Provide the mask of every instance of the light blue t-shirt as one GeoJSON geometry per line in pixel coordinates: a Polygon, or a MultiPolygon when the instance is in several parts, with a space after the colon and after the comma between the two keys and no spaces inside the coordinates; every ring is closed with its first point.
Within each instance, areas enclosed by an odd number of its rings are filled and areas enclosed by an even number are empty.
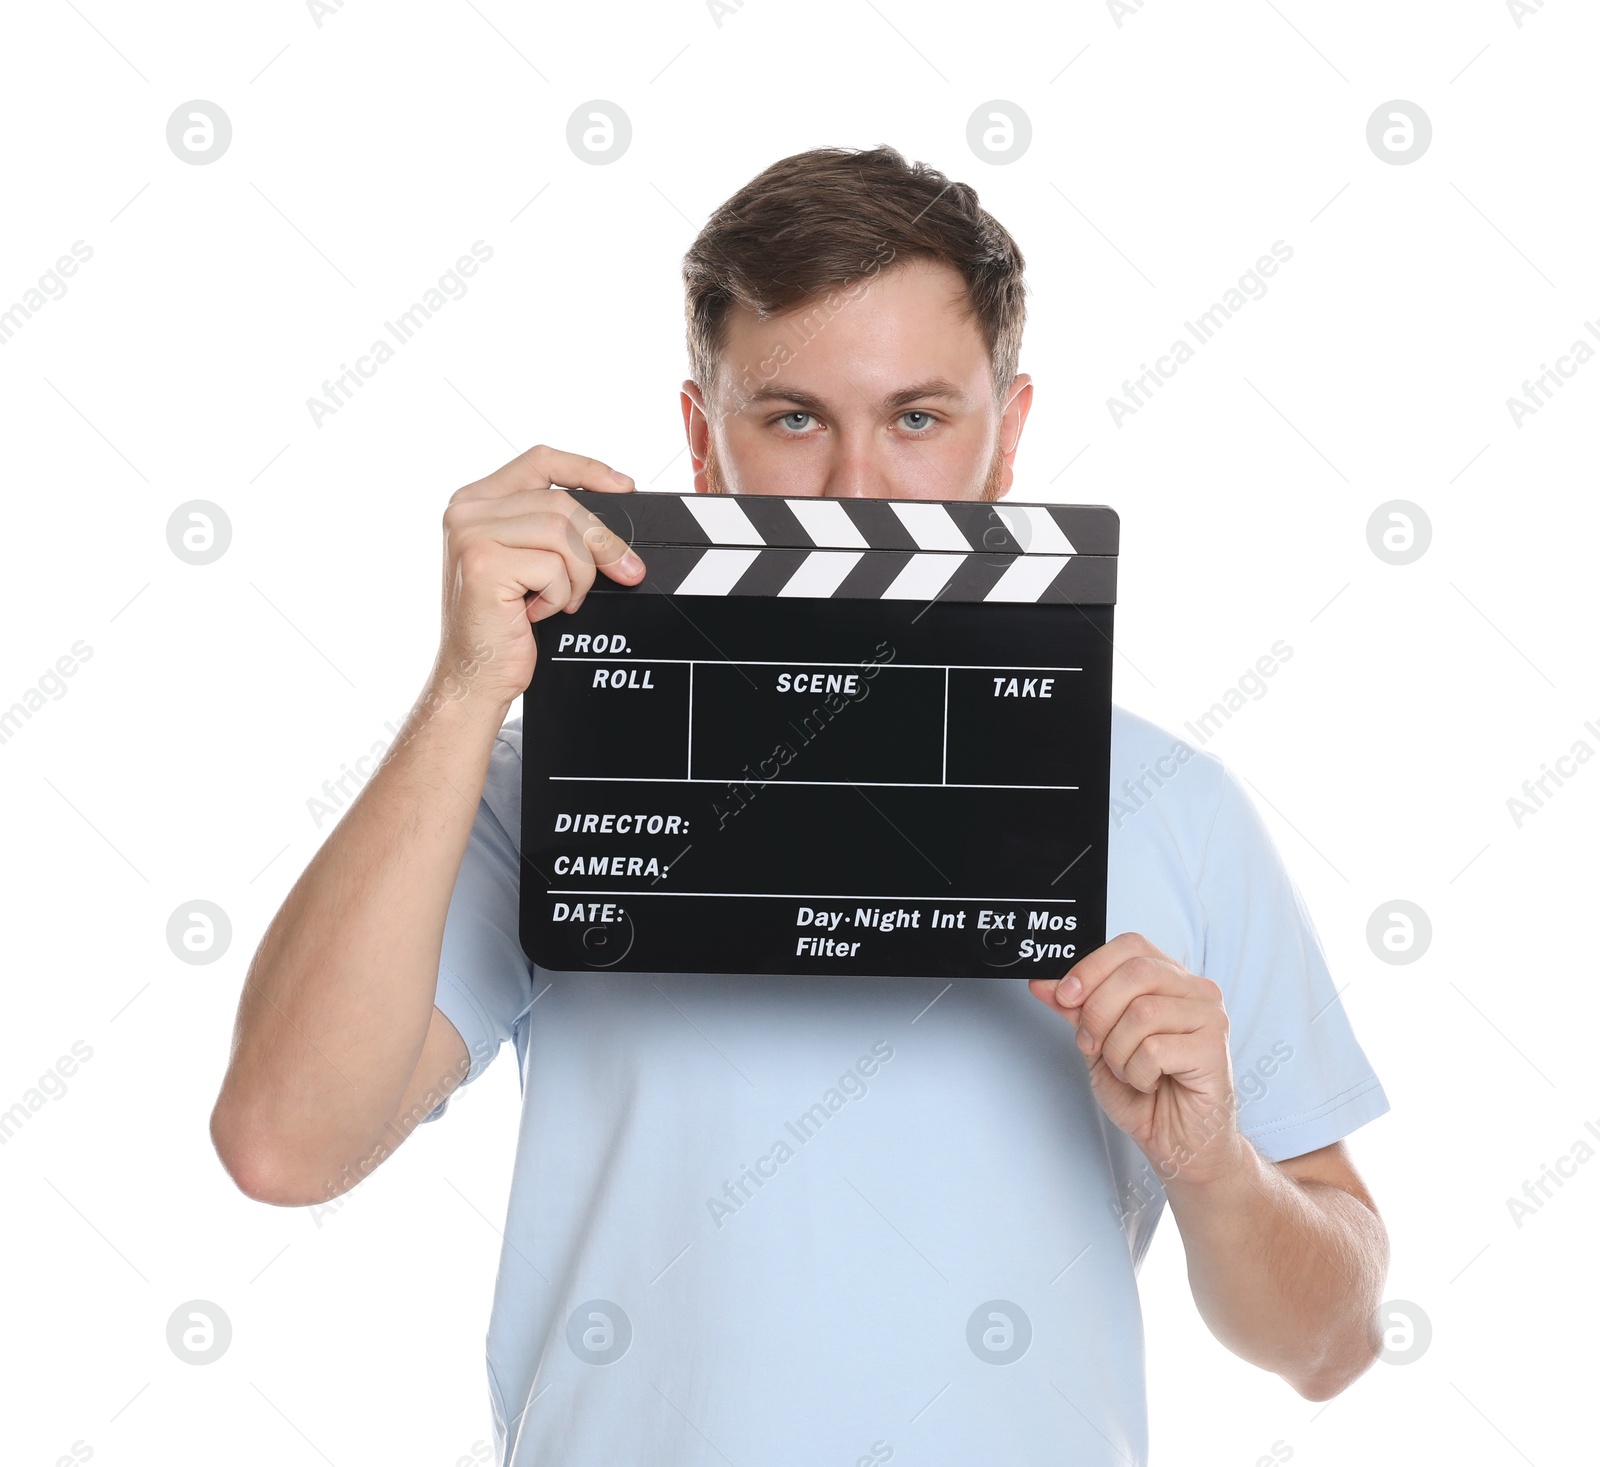
{"type": "MultiPolygon", "coordinates": [[[[941,1467],[987,1462],[1143,1467],[1148,1457],[1143,1338],[1136,1274],[1166,1200],[1152,1168],[1095,1103],[1071,1025],[1030,996],[1024,976],[964,981],[545,972],[529,964],[517,938],[522,720],[502,729],[447,918],[436,1002],[468,1044],[471,1083],[511,1038],[519,1060],[523,1113],[487,1345],[497,1462],[503,1467],[597,1467],[648,1460],[655,1467],[874,1467],[890,1458],[941,1467]]],[[[1338,1002],[1312,922],[1247,794],[1216,757],[1117,707],[1113,714],[1108,933],[1135,931],[1224,990],[1241,1130],[1269,1161],[1327,1146],[1388,1110],[1388,1102],[1338,1002]]]]}

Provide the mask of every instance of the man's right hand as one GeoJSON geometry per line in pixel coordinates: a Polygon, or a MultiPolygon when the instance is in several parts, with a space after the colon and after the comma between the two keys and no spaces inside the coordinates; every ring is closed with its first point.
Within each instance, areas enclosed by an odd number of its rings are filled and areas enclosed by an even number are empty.
{"type": "Polygon", "coordinates": [[[621,584],[635,584],[645,575],[645,566],[623,541],[556,485],[615,493],[633,492],[633,481],[597,460],[537,445],[486,477],[457,490],[443,514],[444,556],[441,644],[430,683],[434,694],[505,708],[528,687],[537,657],[531,624],[561,611],[574,612],[594,582],[597,570],[621,584]]]}

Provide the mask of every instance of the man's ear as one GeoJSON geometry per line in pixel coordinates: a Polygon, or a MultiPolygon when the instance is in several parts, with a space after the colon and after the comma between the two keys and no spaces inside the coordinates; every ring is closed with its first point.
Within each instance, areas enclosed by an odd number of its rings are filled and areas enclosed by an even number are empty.
{"type": "Polygon", "coordinates": [[[1002,472],[999,493],[1002,497],[1009,492],[1013,482],[1013,463],[1032,401],[1033,387],[1029,374],[1019,373],[1011,382],[1001,417],[999,440],[1002,458],[1002,472]]]}
{"type": "Polygon", "coordinates": [[[681,385],[680,402],[692,467],[694,489],[698,494],[711,492],[707,481],[706,466],[709,449],[709,421],[700,387],[691,379],[686,379],[681,385]]]}

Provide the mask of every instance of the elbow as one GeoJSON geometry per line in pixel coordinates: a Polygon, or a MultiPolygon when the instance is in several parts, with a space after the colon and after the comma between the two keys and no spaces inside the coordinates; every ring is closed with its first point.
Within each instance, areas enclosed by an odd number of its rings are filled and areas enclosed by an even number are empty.
{"type": "Polygon", "coordinates": [[[302,1207],[320,1200],[282,1167],[260,1137],[234,1124],[219,1102],[210,1119],[210,1133],[213,1145],[223,1168],[240,1192],[254,1201],[282,1207],[302,1207]]]}
{"type": "Polygon", "coordinates": [[[1323,1333],[1309,1359],[1302,1360],[1297,1371],[1281,1371],[1284,1379],[1306,1400],[1323,1403],[1342,1393],[1370,1369],[1383,1353],[1385,1338],[1379,1317],[1381,1292],[1388,1269],[1389,1246],[1386,1228],[1369,1198],[1358,1212],[1366,1227],[1361,1287],[1352,1289],[1345,1308],[1363,1309],[1362,1313],[1323,1333]]]}
{"type": "Polygon", "coordinates": [[[1289,1383],[1301,1397],[1312,1402],[1325,1402],[1342,1393],[1356,1377],[1349,1374],[1339,1375],[1324,1373],[1316,1376],[1300,1378],[1288,1377],[1289,1383]]]}
{"type": "Polygon", "coordinates": [[[1296,1374],[1284,1372],[1284,1378],[1301,1397],[1312,1402],[1325,1402],[1342,1393],[1368,1370],[1378,1357],[1375,1350],[1362,1352],[1359,1358],[1338,1361],[1328,1360],[1320,1362],[1311,1370],[1296,1374]]]}

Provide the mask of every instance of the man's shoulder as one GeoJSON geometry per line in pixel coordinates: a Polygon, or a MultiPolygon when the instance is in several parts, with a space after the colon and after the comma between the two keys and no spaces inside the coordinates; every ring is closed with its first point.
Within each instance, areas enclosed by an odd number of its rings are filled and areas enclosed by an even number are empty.
{"type": "MultiPolygon", "coordinates": [[[[1109,822],[1112,852],[1120,865],[1152,870],[1165,869],[1174,855],[1192,883],[1198,881],[1214,844],[1222,811],[1236,812],[1249,801],[1238,779],[1219,757],[1167,728],[1113,704],[1109,822]]],[[[1220,821],[1227,830],[1237,832],[1237,820],[1220,821]]]]}
{"type": "Polygon", "coordinates": [[[1220,758],[1170,730],[1117,704],[1113,704],[1111,730],[1111,793],[1114,811],[1118,799],[1141,804],[1156,801],[1172,813],[1213,813],[1232,777],[1220,758]]]}
{"type": "Polygon", "coordinates": [[[1201,890],[1207,869],[1229,869],[1241,854],[1230,822],[1220,822],[1223,849],[1219,868],[1217,846],[1220,812],[1242,796],[1238,782],[1218,757],[1159,724],[1113,704],[1109,825],[1108,932],[1136,930],[1197,972],[1204,960],[1207,913],[1201,890]]]}
{"type": "Polygon", "coordinates": [[[520,715],[507,721],[498,732],[490,756],[482,799],[484,804],[504,829],[513,844],[520,849],[522,790],[522,719],[520,715]]]}

